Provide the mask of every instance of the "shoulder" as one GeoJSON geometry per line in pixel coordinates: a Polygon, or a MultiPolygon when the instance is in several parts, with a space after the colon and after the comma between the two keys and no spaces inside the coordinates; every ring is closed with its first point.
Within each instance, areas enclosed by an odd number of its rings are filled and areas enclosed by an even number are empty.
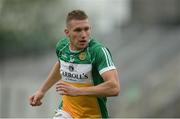
{"type": "Polygon", "coordinates": [[[106,59],[107,55],[110,56],[112,56],[110,54],[110,50],[109,52],[108,48],[105,47],[105,45],[95,39],[91,39],[90,43],[89,44],[89,50],[91,57],[92,61],[94,62],[98,61],[98,62],[102,61],[106,59]]]}
{"type": "Polygon", "coordinates": [[[89,49],[91,56],[92,54],[92,58],[95,57],[93,58],[97,57],[100,57],[107,54],[110,54],[110,52],[108,48],[102,43],[94,38],[91,38],[91,40],[89,44],[89,49]]]}
{"type": "Polygon", "coordinates": [[[100,50],[105,47],[102,43],[98,41],[94,38],[91,38],[91,40],[89,44],[89,48],[91,52],[91,53],[95,53],[99,51],[100,50]]]}
{"type": "Polygon", "coordinates": [[[56,50],[61,50],[62,49],[69,44],[69,41],[67,37],[64,37],[60,38],[61,39],[57,42],[56,46],[56,50]]]}

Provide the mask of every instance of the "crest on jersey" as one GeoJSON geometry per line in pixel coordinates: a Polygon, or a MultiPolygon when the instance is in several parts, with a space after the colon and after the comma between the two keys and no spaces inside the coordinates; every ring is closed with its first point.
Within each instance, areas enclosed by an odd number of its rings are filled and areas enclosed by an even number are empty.
{"type": "Polygon", "coordinates": [[[81,52],[79,55],[79,59],[81,60],[85,60],[86,58],[86,53],[85,52],[81,52]]]}

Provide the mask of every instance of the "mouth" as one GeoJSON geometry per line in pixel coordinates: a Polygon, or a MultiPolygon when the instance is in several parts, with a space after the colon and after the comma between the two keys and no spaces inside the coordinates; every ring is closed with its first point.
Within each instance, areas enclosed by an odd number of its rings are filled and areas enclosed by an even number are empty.
{"type": "Polygon", "coordinates": [[[86,43],[88,41],[84,40],[81,40],[78,42],[82,43],[86,43]]]}
{"type": "Polygon", "coordinates": [[[82,40],[78,42],[81,44],[86,44],[88,42],[86,40],[82,40]]]}
{"type": "Polygon", "coordinates": [[[87,45],[87,41],[85,40],[81,40],[80,42],[79,40],[79,45],[83,47],[85,47],[87,45]]]}

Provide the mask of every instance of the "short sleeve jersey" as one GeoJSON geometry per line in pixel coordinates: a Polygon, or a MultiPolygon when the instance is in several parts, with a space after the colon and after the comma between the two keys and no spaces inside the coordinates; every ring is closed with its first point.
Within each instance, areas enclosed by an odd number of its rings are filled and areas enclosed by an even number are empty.
{"type": "MultiPolygon", "coordinates": [[[[56,51],[58,59],[60,63],[60,72],[62,77],[61,81],[62,79],[65,83],[78,87],[83,87],[94,86],[104,82],[101,76],[104,72],[115,69],[114,63],[113,63],[111,54],[110,54],[109,50],[100,43],[98,42],[93,38],[90,39],[87,47],[79,51],[74,51],[70,50],[69,45],[69,39],[65,37],[64,37],[57,43],[56,47],[56,51]]],[[[63,95],[62,98],[62,102],[60,106],[61,109],[70,113],[71,116],[77,118],[106,118],[108,117],[108,113],[106,105],[106,97],[102,96],[69,96],[63,95]]]]}

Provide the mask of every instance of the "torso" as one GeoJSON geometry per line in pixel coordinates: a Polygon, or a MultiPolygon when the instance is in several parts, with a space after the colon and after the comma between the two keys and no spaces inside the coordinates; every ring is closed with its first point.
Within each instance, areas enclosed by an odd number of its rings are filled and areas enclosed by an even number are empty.
{"type": "MultiPolygon", "coordinates": [[[[98,70],[94,70],[93,66],[95,65],[93,63],[94,59],[92,51],[91,49],[90,51],[90,46],[80,51],[74,52],[69,49],[69,44],[67,38],[66,40],[64,39],[59,45],[56,50],[58,51],[57,53],[59,61],[60,61],[60,72],[62,76],[62,80],[66,83],[77,87],[86,87],[90,86],[97,85],[97,82],[102,82],[102,78],[100,76],[98,72],[98,70]],[[92,73],[92,72],[96,72],[97,73],[92,73]]],[[[102,117],[102,113],[101,108],[102,106],[99,105],[99,101],[97,97],[95,96],[62,96],[62,100],[63,100],[61,109],[62,108],[65,112],[66,111],[70,113],[72,117],[81,118],[89,117],[90,118],[98,118],[102,117]]]]}

